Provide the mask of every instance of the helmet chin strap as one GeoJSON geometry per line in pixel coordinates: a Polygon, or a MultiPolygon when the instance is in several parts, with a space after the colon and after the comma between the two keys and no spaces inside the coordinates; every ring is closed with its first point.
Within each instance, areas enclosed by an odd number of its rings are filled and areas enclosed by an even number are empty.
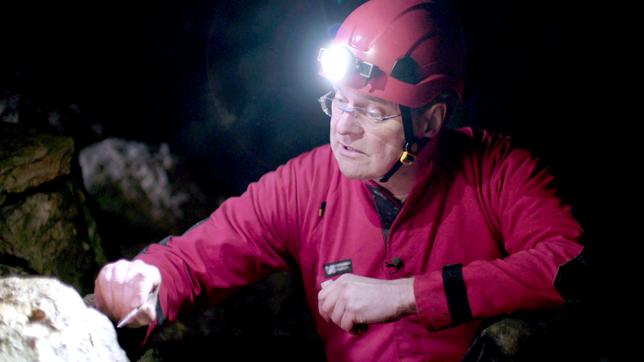
{"type": "Polygon", "coordinates": [[[405,140],[405,144],[403,150],[399,159],[392,167],[379,181],[384,183],[388,181],[403,165],[408,166],[412,165],[415,161],[418,154],[422,148],[428,143],[429,139],[425,138],[418,138],[414,136],[413,131],[412,115],[410,107],[400,106],[400,109],[402,117],[403,127],[405,140]]]}

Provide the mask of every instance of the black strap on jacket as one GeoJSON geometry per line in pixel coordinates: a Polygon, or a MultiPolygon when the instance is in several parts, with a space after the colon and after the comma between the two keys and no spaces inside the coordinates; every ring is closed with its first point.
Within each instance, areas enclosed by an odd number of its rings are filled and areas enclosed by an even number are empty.
{"type": "Polygon", "coordinates": [[[442,270],[443,282],[449,311],[454,324],[460,324],[468,321],[472,319],[472,316],[467,294],[466,288],[462,273],[462,264],[452,264],[444,266],[442,270]]]}

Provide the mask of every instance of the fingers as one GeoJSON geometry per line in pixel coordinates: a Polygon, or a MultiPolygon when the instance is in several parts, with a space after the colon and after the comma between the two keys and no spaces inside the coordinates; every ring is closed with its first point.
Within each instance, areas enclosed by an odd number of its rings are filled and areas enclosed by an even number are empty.
{"type": "Polygon", "coordinates": [[[335,323],[341,328],[346,331],[348,332],[352,332],[354,325],[354,316],[352,313],[346,312],[347,313],[343,313],[341,319],[337,322],[335,323]]]}
{"type": "MultiPolygon", "coordinates": [[[[413,283],[383,280],[359,276],[347,273],[332,281],[326,281],[321,284],[321,289],[318,294],[318,306],[320,315],[325,321],[334,323],[344,330],[357,334],[363,333],[367,328],[368,324],[379,323],[396,320],[401,317],[400,306],[402,298],[397,294],[402,294],[402,291],[413,288],[413,283]]],[[[413,289],[410,290],[413,299],[413,289]]]]}
{"type": "Polygon", "coordinates": [[[148,324],[156,318],[156,302],[157,296],[155,292],[153,298],[147,298],[152,290],[161,284],[161,277],[158,269],[139,260],[132,262],[123,260],[103,266],[95,282],[95,289],[96,307],[112,319],[117,320],[122,318],[133,309],[145,303],[132,324],[137,325],[143,325],[148,324]]]}
{"type": "Polygon", "coordinates": [[[124,297],[124,289],[126,282],[126,278],[130,262],[123,260],[118,260],[114,265],[112,269],[111,279],[112,287],[110,288],[111,296],[111,301],[114,307],[114,311],[118,316],[123,315],[127,313],[128,306],[126,305],[126,301],[124,297]]]}
{"type": "Polygon", "coordinates": [[[150,266],[138,260],[133,262],[129,270],[128,277],[128,294],[127,298],[130,302],[130,307],[128,311],[139,306],[142,306],[131,323],[126,324],[129,327],[136,327],[146,325],[150,323],[156,319],[156,310],[158,295],[158,291],[161,281],[161,277],[157,268],[150,266]]]}
{"type": "Polygon", "coordinates": [[[320,316],[326,321],[328,322],[330,318],[330,314],[332,310],[334,303],[331,299],[324,295],[322,295],[322,291],[321,291],[318,296],[318,307],[320,316]]]}
{"type": "Polygon", "coordinates": [[[318,295],[318,306],[320,314],[327,322],[331,321],[346,331],[351,331],[354,324],[354,315],[347,312],[347,299],[342,297],[343,289],[343,285],[342,280],[339,279],[334,282],[333,280],[327,280],[321,283],[321,289],[318,295]]]}
{"type": "MultiPolygon", "coordinates": [[[[94,290],[96,305],[97,309],[104,312],[108,312],[107,307],[112,305],[112,298],[111,289],[109,284],[112,278],[112,270],[114,266],[113,264],[108,264],[102,268],[95,282],[95,292],[94,290]]],[[[107,315],[111,317],[110,313],[106,313],[107,315]]]]}
{"type": "Polygon", "coordinates": [[[342,299],[338,299],[334,305],[331,314],[331,320],[337,325],[342,327],[342,321],[346,314],[345,311],[345,301],[342,299]]]}
{"type": "Polygon", "coordinates": [[[137,260],[129,264],[127,271],[127,275],[123,284],[122,292],[124,300],[130,301],[126,308],[130,310],[146,302],[149,294],[160,281],[160,277],[157,279],[153,274],[146,264],[138,260],[137,260]]]}

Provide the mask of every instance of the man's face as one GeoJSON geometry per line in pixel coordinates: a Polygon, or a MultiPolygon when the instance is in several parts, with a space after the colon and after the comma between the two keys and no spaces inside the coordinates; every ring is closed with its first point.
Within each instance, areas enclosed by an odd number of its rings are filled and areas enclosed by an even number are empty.
{"type": "MultiPolygon", "coordinates": [[[[330,144],[341,171],[347,177],[357,179],[376,179],[381,177],[390,169],[400,156],[404,142],[404,137],[402,121],[400,116],[375,123],[364,118],[367,116],[356,111],[352,114],[339,111],[334,107],[330,127],[330,144]]],[[[396,104],[373,97],[366,96],[347,87],[337,87],[334,95],[337,99],[353,107],[361,107],[368,111],[379,112],[383,115],[393,115],[400,114],[399,108],[396,104]]]]}

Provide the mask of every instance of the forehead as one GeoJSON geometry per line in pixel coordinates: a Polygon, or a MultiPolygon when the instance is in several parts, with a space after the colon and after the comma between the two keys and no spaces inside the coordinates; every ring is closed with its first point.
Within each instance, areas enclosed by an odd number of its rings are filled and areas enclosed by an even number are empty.
{"type": "Polygon", "coordinates": [[[355,90],[349,87],[341,85],[335,85],[334,88],[335,92],[344,96],[352,99],[356,101],[371,102],[393,107],[397,105],[390,101],[380,98],[362,93],[355,90]]]}

